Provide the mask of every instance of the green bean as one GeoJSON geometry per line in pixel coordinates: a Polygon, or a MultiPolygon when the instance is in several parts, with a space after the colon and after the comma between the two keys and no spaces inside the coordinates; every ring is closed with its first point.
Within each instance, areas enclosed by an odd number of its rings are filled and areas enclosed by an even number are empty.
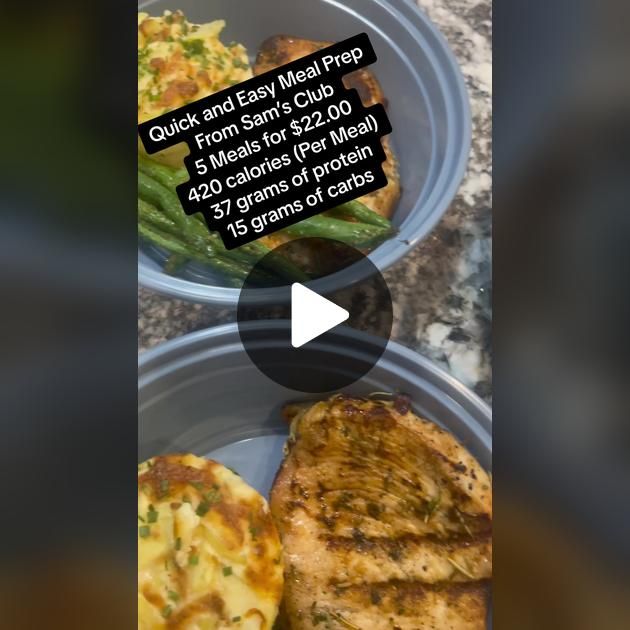
{"type": "Polygon", "coordinates": [[[153,226],[140,221],[138,225],[138,229],[141,236],[158,246],[172,253],[197,261],[214,268],[223,274],[230,285],[236,287],[240,287],[248,274],[247,270],[241,266],[217,256],[210,257],[206,256],[170,234],[165,234],[153,226]]]}
{"type": "Polygon", "coordinates": [[[252,266],[265,257],[263,264],[268,270],[275,272],[282,278],[293,281],[307,281],[310,277],[289,260],[280,256],[266,256],[271,250],[261,242],[252,242],[232,250],[226,250],[220,238],[217,234],[209,232],[204,219],[199,215],[186,216],[175,193],[144,172],[138,172],[138,179],[139,192],[142,198],[151,202],[162,208],[167,218],[175,224],[167,231],[179,230],[182,238],[200,248],[200,238],[210,247],[214,249],[216,254],[221,254],[236,261],[252,266]]]}
{"type": "MultiPolygon", "coordinates": [[[[138,191],[141,197],[162,208],[165,214],[183,230],[209,240],[218,251],[227,251],[218,235],[208,231],[208,226],[200,214],[187,215],[184,210],[175,191],[141,170],[138,174],[138,191]]],[[[242,251],[233,250],[231,255],[245,262],[255,263],[270,250],[261,243],[251,243],[238,249],[242,251]]]]}
{"type": "Polygon", "coordinates": [[[142,237],[163,248],[173,253],[193,259],[198,259],[203,256],[195,251],[186,244],[170,235],[163,233],[158,228],[141,221],[138,224],[138,232],[142,237]]]}
{"type": "Polygon", "coordinates": [[[293,282],[305,282],[311,279],[310,275],[304,271],[289,259],[278,253],[271,253],[263,258],[263,267],[280,275],[281,278],[293,282]]]}
{"type": "Polygon", "coordinates": [[[181,228],[186,229],[190,224],[190,217],[187,216],[182,207],[176,194],[140,170],[138,173],[138,191],[139,195],[143,200],[148,201],[161,208],[163,212],[181,228]]]}
{"type": "Polygon", "coordinates": [[[139,170],[148,175],[170,189],[174,190],[179,185],[187,181],[189,177],[187,170],[184,168],[177,169],[164,165],[158,163],[138,153],[138,166],[139,170]]]}
{"type": "Polygon", "coordinates": [[[390,221],[386,218],[379,215],[364,204],[357,200],[353,200],[339,206],[329,211],[333,214],[352,218],[359,222],[379,227],[385,230],[393,231],[393,227],[390,221]]]}
{"type": "MultiPolygon", "coordinates": [[[[384,234],[378,234],[373,237],[376,243],[380,242],[396,232],[389,220],[377,214],[360,201],[354,200],[334,208],[323,216],[327,219],[334,219],[336,215],[341,218],[351,218],[360,223],[380,228],[387,232],[384,234]]],[[[138,160],[140,170],[163,186],[168,189],[180,208],[179,200],[175,192],[176,187],[189,179],[188,174],[185,168],[176,169],[153,161],[139,153],[138,160]]],[[[238,248],[257,260],[271,251],[261,243],[254,242],[238,248]]],[[[284,275],[298,279],[304,275],[294,266],[286,267],[281,266],[274,270],[284,275]]],[[[346,232],[335,223],[331,223],[328,227],[342,240],[346,232]]],[[[207,231],[207,226],[201,212],[187,217],[195,220],[207,231]]],[[[322,224],[315,226],[309,226],[317,233],[324,229],[322,236],[328,232],[322,224]]],[[[356,244],[356,229],[350,237],[349,244],[356,244]]],[[[293,229],[293,234],[301,233],[304,228],[293,229]]],[[[243,262],[246,258],[239,257],[243,262]]],[[[362,236],[357,241],[362,242],[362,236]]]]}
{"type": "MultiPolygon", "coordinates": [[[[138,166],[140,171],[169,190],[173,194],[172,202],[175,203],[175,198],[177,199],[177,203],[181,205],[175,191],[176,187],[189,179],[186,169],[176,169],[154,162],[147,158],[139,154],[138,157],[138,166]]],[[[187,217],[196,221],[203,227],[204,231],[210,234],[205,220],[202,213],[196,213],[192,215],[186,215],[187,217]]],[[[251,249],[251,253],[259,258],[270,250],[260,244],[261,247],[251,249]]]]}
{"type": "MultiPolygon", "coordinates": [[[[138,166],[139,170],[171,191],[176,194],[176,187],[189,179],[186,169],[176,169],[154,162],[139,154],[138,157],[138,166]]],[[[191,215],[186,215],[201,223],[206,230],[208,228],[201,212],[191,215]]]]}
{"type": "Polygon", "coordinates": [[[285,228],[286,232],[295,237],[315,237],[335,239],[355,247],[364,248],[372,247],[386,239],[390,235],[387,231],[375,226],[362,223],[354,223],[320,215],[315,215],[298,223],[285,228]]]}
{"type": "Polygon", "coordinates": [[[178,235],[178,228],[174,221],[168,218],[153,205],[142,199],[138,198],[138,216],[139,220],[150,223],[159,228],[176,236],[178,235]]]}
{"type": "Polygon", "coordinates": [[[201,224],[185,213],[175,193],[146,174],[138,171],[138,190],[141,200],[149,202],[161,210],[166,217],[175,223],[176,227],[180,230],[183,239],[196,245],[203,243],[219,252],[223,249],[201,224]]]}
{"type": "Polygon", "coordinates": [[[140,221],[145,223],[180,240],[206,258],[216,256],[218,251],[202,239],[196,238],[186,239],[177,224],[165,215],[156,207],[142,199],[138,199],[138,216],[140,221]]]}
{"type": "MultiPolygon", "coordinates": [[[[188,175],[185,169],[174,169],[164,165],[158,164],[140,155],[138,156],[139,170],[165,187],[176,196],[175,190],[176,186],[188,180],[188,175]]],[[[261,256],[271,251],[267,247],[260,243],[251,243],[242,247],[256,256],[261,256]]],[[[198,221],[207,229],[206,223],[201,212],[193,215],[187,215],[198,221]]]]}
{"type": "MultiPolygon", "coordinates": [[[[160,183],[143,172],[138,171],[138,190],[141,198],[161,208],[166,216],[177,224],[182,231],[182,237],[187,240],[202,239],[219,253],[223,253],[227,251],[218,235],[209,232],[206,225],[195,218],[186,214],[183,209],[175,192],[160,183]]],[[[245,262],[255,262],[257,258],[237,251],[234,256],[245,262]]]]}
{"type": "Polygon", "coordinates": [[[187,243],[189,246],[205,256],[209,257],[218,255],[217,251],[202,240],[196,238],[190,239],[186,239],[182,231],[175,222],[170,219],[157,208],[148,202],[138,198],[138,214],[139,220],[175,237],[187,243]]]}
{"type": "Polygon", "coordinates": [[[174,275],[185,265],[188,260],[188,258],[180,254],[171,254],[164,264],[164,272],[170,275],[174,275]]]}
{"type": "MultiPolygon", "coordinates": [[[[176,194],[176,187],[189,179],[186,169],[176,169],[165,165],[159,164],[139,154],[138,155],[138,166],[139,170],[171,191],[176,194]]],[[[201,212],[191,215],[187,215],[201,224],[206,229],[208,228],[201,212]]]]}
{"type": "MultiPolygon", "coordinates": [[[[193,244],[198,249],[202,248],[200,238],[216,255],[220,254],[239,262],[252,265],[267,255],[271,250],[260,242],[253,242],[232,250],[226,250],[219,236],[209,231],[201,214],[187,215],[182,208],[174,188],[188,178],[185,169],[174,169],[151,161],[139,155],[139,172],[138,177],[139,191],[142,198],[152,202],[162,209],[168,219],[174,222],[181,232],[181,236],[184,240],[193,244]]],[[[355,199],[330,211],[341,217],[351,217],[358,222],[352,222],[338,219],[333,216],[322,215],[310,218],[287,228],[286,232],[293,236],[312,236],[337,239],[353,246],[364,248],[374,247],[394,233],[391,223],[355,199]]],[[[284,278],[293,281],[306,281],[309,276],[289,260],[281,256],[267,256],[264,261],[264,265],[284,278]]],[[[169,231],[175,230],[175,226],[169,226],[169,231]]]]}
{"type": "Polygon", "coordinates": [[[175,223],[180,232],[181,238],[188,242],[198,249],[207,251],[216,255],[223,254],[228,258],[250,265],[254,264],[259,259],[246,252],[235,250],[228,252],[217,235],[209,233],[206,227],[185,213],[176,194],[158,182],[142,172],[138,172],[138,189],[141,199],[150,202],[161,209],[166,216],[175,223]]]}
{"type": "Polygon", "coordinates": [[[174,254],[186,257],[189,259],[196,260],[200,262],[208,263],[209,259],[203,253],[198,251],[188,244],[169,233],[164,232],[155,226],[144,221],[138,221],[138,231],[141,236],[162,248],[174,254]]]}
{"type": "Polygon", "coordinates": [[[139,199],[138,204],[139,216],[145,236],[153,234],[153,241],[157,244],[168,250],[217,268],[228,274],[236,275],[241,282],[248,277],[251,283],[267,286],[277,285],[277,280],[271,275],[261,270],[253,269],[248,256],[243,262],[232,256],[229,256],[230,252],[220,253],[202,241],[194,238],[192,242],[182,239],[179,228],[156,208],[149,203],[139,199]],[[229,263],[231,267],[226,267],[224,263],[229,263]],[[156,243],[156,236],[161,239],[156,243]]]}

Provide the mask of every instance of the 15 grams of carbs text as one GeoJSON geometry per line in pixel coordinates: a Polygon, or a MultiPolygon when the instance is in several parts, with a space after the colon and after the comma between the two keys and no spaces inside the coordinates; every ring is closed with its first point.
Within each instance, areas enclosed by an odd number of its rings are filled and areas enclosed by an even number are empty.
{"type": "Polygon", "coordinates": [[[139,134],[149,154],[183,142],[187,143],[191,153],[184,160],[191,180],[178,186],[177,193],[187,214],[203,213],[209,229],[219,231],[226,248],[231,249],[381,188],[388,183],[381,164],[386,158],[380,138],[393,130],[381,103],[365,108],[357,92],[343,87],[343,76],[376,61],[376,56],[367,34],[361,34],[139,125],[139,134]]]}

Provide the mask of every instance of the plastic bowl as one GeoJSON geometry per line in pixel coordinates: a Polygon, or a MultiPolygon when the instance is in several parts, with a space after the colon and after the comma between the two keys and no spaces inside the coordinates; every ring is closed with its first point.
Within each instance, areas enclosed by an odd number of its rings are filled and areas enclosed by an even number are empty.
{"type": "MultiPolygon", "coordinates": [[[[392,144],[399,161],[403,193],[392,221],[399,229],[399,236],[378,247],[370,256],[381,272],[401,258],[430,232],[450,204],[463,177],[470,147],[471,125],[466,89],[457,64],[443,36],[415,6],[406,0],[214,0],[158,0],[140,3],[139,8],[156,16],[166,9],[181,9],[191,21],[205,22],[221,18],[227,22],[223,41],[236,40],[246,45],[253,59],[260,44],[271,35],[282,33],[319,40],[339,41],[361,32],[368,32],[379,59],[371,68],[378,77],[388,100],[388,113],[393,127],[392,144]]],[[[190,264],[181,277],[168,276],[160,269],[166,255],[148,244],[139,250],[139,284],[168,295],[198,302],[226,305],[237,304],[239,290],[221,285],[221,279],[200,267],[190,264]]]]}
{"type": "MultiPolygon", "coordinates": [[[[242,346],[236,324],[228,324],[177,338],[140,355],[139,364],[139,457],[141,461],[156,455],[175,452],[190,452],[215,459],[239,472],[249,483],[266,496],[282,459],[282,448],[289,430],[279,411],[286,402],[322,398],[302,394],[282,387],[269,380],[251,363],[242,346]]],[[[416,413],[437,423],[455,435],[487,470],[491,470],[491,412],[489,407],[473,393],[430,361],[394,342],[390,342],[378,365],[363,380],[342,391],[364,396],[374,392],[400,391],[409,395],[416,413]]],[[[266,344],[264,330],[274,323],[254,322],[249,325],[261,330],[261,344],[266,344]]]]}

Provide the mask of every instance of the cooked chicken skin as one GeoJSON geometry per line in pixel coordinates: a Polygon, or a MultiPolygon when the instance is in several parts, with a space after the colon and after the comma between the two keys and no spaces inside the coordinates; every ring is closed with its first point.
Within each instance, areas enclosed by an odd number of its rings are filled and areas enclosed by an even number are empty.
{"type": "MultiPolygon", "coordinates": [[[[258,75],[308,55],[330,45],[330,42],[321,42],[291,37],[286,35],[276,35],[266,40],[261,46],[253,69],[254,75],[258,75]]],[[[393,213],[400,198],[401,188],[397,161],[391,149],[389,141],[386,136],[381,140],[388,160],[383,164],[384,171],[388,179],[388,185],[374,192],[359,198],[361,202],[380,215],[389,218],[393,213]]],[[[367,107],[379,103],[386,105],[386,99],[378,82],[372,73],[364,68],[345,76],[344,83],[348,89],[357,89],[363,103],[367,107]]]]}
{"type": "Polygon", "coordinates": [[[329,629],[392,630],[480,630],[486,627],[488,586],[491,575],[491,483],[488,475],[452,435],[413,414],[405,398],[384,402],[337,395],[326,401],[288,411],[295,414],[286,458],[274,483],[270,506],[282,540],[285,557],[285,613],[292,630],[329,629]]]}

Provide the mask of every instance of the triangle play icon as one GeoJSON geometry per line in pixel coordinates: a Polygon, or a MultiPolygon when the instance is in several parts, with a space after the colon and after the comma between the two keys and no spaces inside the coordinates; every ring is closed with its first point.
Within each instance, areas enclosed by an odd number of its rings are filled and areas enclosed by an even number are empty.
{"type": "Polygon", "coordinates": [[[294,348],[298,348],[345,321],[349,318],[349,312],[299,283],[293,283],[291,293],[291,343],[294,348]]]}

